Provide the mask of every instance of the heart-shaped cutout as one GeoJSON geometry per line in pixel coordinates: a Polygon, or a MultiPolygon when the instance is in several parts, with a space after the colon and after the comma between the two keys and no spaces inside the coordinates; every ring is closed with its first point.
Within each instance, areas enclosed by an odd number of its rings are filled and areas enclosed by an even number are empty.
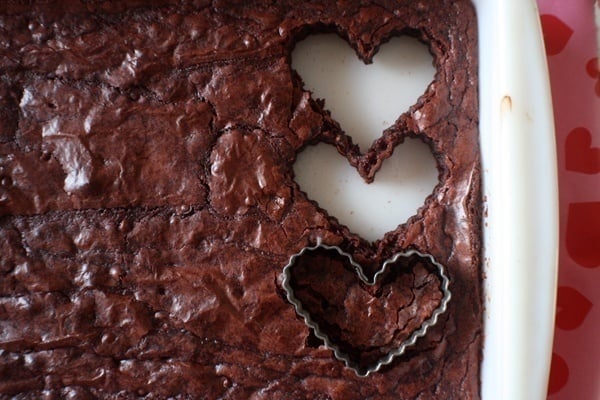
{"type": "MultiPolygon", "coordinates": [[[[314,97],[325,99],[325,106],[363,151],[419,97],[436,74],[427,45],[410,36],[395,37],[381,46],[370,65],[365,64],[345,41],[335,34],[312,35],[296,44],[292,56],[292,66],[299,73],[314,97]]],[[[303,191],[322,208],[355,233],[370,242],[374,242],[406,221],[417,212],[437,184],[439,172],[430,147],[421,140],[406,138],[403,143],[395,147],[391,157],[383,161],[374,181],[367,186],[353,167],[330,146],[323,144],[305,147],[298,155],[294,167],[295,180],[303,191]]],[[[377,149],[370,157],[377,156],[377,149]]]]}
{"type": "Polygon", "coordinates": [[[354,168],[350,166],[346,158],[339,155],[334,147],[323,143],[305,148],[298,156],[294,166],[295,181],[310,199],[314,200],[324,209],[353,232],[370,242],[374,242],[416,213],[417,209],[423,205],[426,198],[433,190],[438,182],[438,173],[435,160],[428,146],[418,139],[406,139],[402,144],[396,147],[392,156],[384,161],[373,182],[367,185],[354,168]]]}
{"type": "Polygon", "coordinates": [[[305,322],[334,354],[336,358],[342,361],[360,376],[366,376],[388,364],[396,357],[404,353],[407,347],[414,345],[419,338],[425,335],[430,327],[436,324],[439,316],[445,312],[451,296],[448,288],[449,282],[442,265],[436,262],[432,256],[413,250],[397,254],[383,263],[381,269],[368,279],[361,266],[353,260],[351,255],[334,246],[319,244],[306,248],[291,257],[283,272],[283,284],[288,299],[305,322]]]}
{"type": "Polygon", "coordinates": [[[349,44],[336,34],[310,35],[296,44],[292,54],[292,66],[302,78],[306,88],[312,92],[314,98],[325,99],[325,109],[330,111],[333,117],[360,148],[363,153],[381,135],[381,131],[394,123],[401,114],[409,109],[423,93],[434,77],[436,71],[432,63],[433,58],[426,45],[411,37],[406,36],[394,37],[382,45],[373,59],[373,63],[368,65],[359,59],[349,44]]]}

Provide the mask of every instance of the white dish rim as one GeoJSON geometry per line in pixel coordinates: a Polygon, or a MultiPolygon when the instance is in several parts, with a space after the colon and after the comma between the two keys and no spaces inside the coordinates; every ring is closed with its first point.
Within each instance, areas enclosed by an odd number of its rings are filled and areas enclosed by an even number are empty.
{"type": "Polygon", "coordinates": [[[473,0],[478,16],[480,104],[480,137],[485,215],[483,223],[484,252],[484,285],[485,301],[483,358],[481,376],[483,400],[546,399],[553,338],[556,296],[558,252],[558,195],[556,149],[553,114],[546,59],[536,0],[473,0]]]}

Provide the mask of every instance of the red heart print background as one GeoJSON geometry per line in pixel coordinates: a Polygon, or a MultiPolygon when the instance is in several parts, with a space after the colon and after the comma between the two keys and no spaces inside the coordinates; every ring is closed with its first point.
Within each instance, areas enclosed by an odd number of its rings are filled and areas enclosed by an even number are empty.
{"type": "Polygon", "coordinates": [[[548,60],[555,118],[558,159],[560,223],[559,274],[555,337],[548,395],[548,400],[600,400],[600,70],[594,8],[600,6],[595,0],[537,0],[540,13],[548,60]]]}

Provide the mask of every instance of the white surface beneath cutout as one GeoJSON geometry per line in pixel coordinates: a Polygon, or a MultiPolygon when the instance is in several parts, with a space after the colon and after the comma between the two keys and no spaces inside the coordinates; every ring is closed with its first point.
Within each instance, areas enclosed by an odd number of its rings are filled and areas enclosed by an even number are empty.
{"type": "Polygon", "coordinates": [[[362,152],[366,151],[374,140],[380,137],[383,130],[388,127],[422,95],[434,77],[435,69],[432,63],[433,59],[426,45],[411,37],[395,37],[381,46],[372,63],[368,65],[359,59],[348,43],[335,34],[311,35],[296,45],[292,57],[292,65],[304,80],[305,88],[311,91],[314,98],[325,99],[325,108],[331,112],[333,117],[360,148],[362,152]]]}
{"type": "Polygon", "coordinates": [[[308,147],[299,155],[295,165],[296,181],[307,194],[309,198],[317,201],[319,205],[355,233],[371,242],[381,239],[385,233],[395,229],[412,215],[416,214],[416,210],[423,205],[426,198],[433,190],[438,181],[438,174],[435,160],[427,145],[417,139],[408,139],[396,148],[392,157],[386,160],[376,175],[374,182],[366,184],[355,169],[350,166],[346,158],[341,156],[333,146],[324,144],[308,147]]]}

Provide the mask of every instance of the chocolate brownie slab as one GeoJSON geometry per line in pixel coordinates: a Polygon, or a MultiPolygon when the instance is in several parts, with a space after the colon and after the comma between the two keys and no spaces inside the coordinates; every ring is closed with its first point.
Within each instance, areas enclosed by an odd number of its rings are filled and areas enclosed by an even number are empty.
{"type": "MultiPolygon", "coordinates": [[[[385,399],[479,399],[479,373],[482,341],[481,214],[477,87],[477,32],[475,11],[469,0],[389,1],[99,1],[2,2],[0,14],[0,397],[30,398],[385,399]],[[281,286],[281,273],[290,256],[319,240],[344,249],[371,272],[394,253],[410,248],[431,254],[447,268],[453,299],[438,323],[415,346],[376,373],[363,378],[337,360],[294,311],[281,286]],[[438,69],[434,80],[410,110],[399,110],[397,119],[363,155],[327,111],[327,104],[312,97],[291,65],[291,50],[304,36],[334,31],[346,40],[367,63],[392,36],[411,35],[427,44],[438,69]],[[306,145],[324,142],[336,147],[367,181],[377,179],[377,169],[408,136],[419,138],[430,146],[439,166],[440,183],[417,214],[374,243],[367,243],[310,200],[294,180],[293,162],[306,145]]],[[[440,294],[431,289],[414,301],[411,293],[436,279],[434,272],[418,269],[389,291],[390,303],[379,315],[408,320],[424,312],[421,303],[440,294]]],[[[370,341],[365,332],[394,336],[402,323],[383,323],[359,313],[352,319],[345,340],[357,348],[370,341]]],[[[362,306],[347,288],[340,292],[335,276],[328,281],[336,301],[351,310],[362,306]]]]}

